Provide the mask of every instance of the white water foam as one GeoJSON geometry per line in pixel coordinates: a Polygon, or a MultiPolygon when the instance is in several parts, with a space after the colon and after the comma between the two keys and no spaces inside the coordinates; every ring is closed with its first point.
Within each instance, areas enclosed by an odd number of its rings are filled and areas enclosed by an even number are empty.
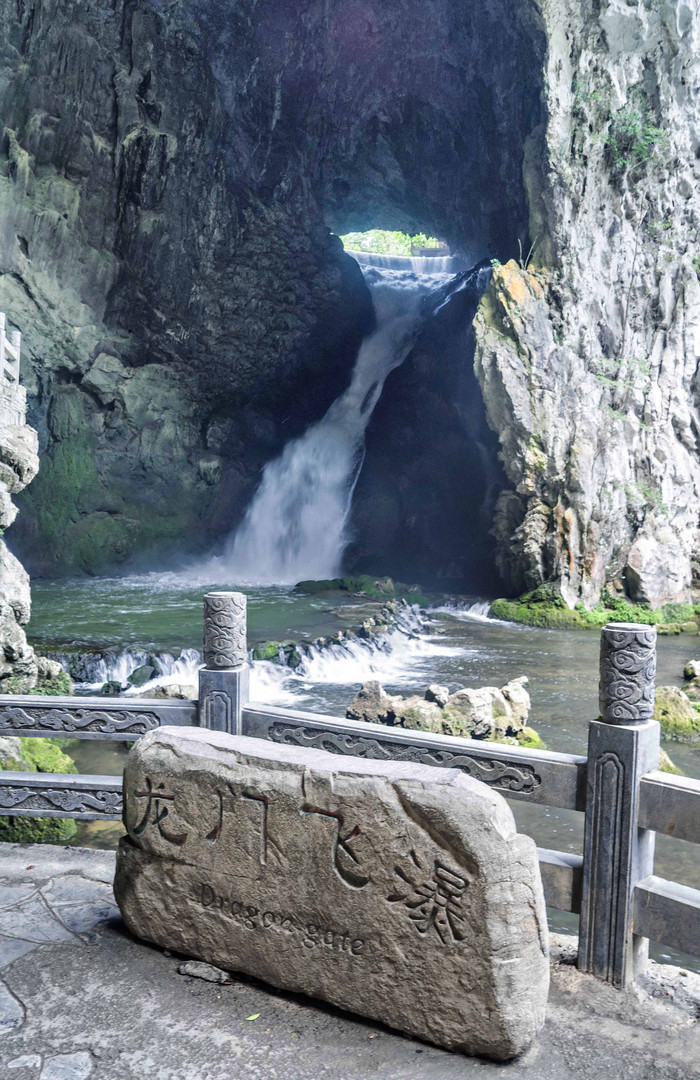
{"type": "MultiPolygon", "coordinates": [[[[373,678],[393,686],[424,685],[432,679],[432,661],[437,657],[467,656],[467,650],[446,643],[437,635],[426,634],[424,621],[416,606],[401,613],[399,624],[385,633],[367,639],[354,638],[320,647],[313,645],[304,645],[302,663],[296,669],[267,661],[251,661],[251,699],[281,706],[294,706],[304,701],[314,686],[357,686],[373,678]]],[[[184,649],[177,658],[168,653],[156,654],[163,674],[140,687],[128,687],[126,696],[147,695],[160,686],[178,684],[197,686],[199,669],[202,665],[202,654],[194,649],[184,649]]],[[[148,654],[142,650],[129,648],[111,657],[96,661],[95,682],[80,685],[83,691],[99,689],[106,681],[116,681],[124,685],[134,668],[145,662],[148,654]]]]}
{"type": "Polygon", "coordinates": [[[262,481],[237,532],[229,541],[223,554],[193,568],[193,575],[213,581],[252,584],[287,583],[339,576],[342,556],[349,540],[347,525],[354,486],[363,461],[365,431],[389,373],[406,359],[421,323],[420,299],[449,281],[450,271],[440,270],[434,264],[451,260],[402,258],[399,265],[384,266],[368,265],[362,252],[356,258],[365,263],[365,275],[372,292],[378,327],[361,345],[349,388],[337,398],[322,419],[310,427],[303,436],[288,443],[280,456],[265,467],[262,481]],[[424,274],[424,264],[431,264],[424,274]]]}
{"type": "Polygon", "coordinates": [[[487,601],[478,601],[470,603],[463,603],[455,602],[429,608],[428,615],[442,614],[463,622],[478,622],[506,626],[516,626],[517,624],[490,616],[491,602],[487,601]]]}

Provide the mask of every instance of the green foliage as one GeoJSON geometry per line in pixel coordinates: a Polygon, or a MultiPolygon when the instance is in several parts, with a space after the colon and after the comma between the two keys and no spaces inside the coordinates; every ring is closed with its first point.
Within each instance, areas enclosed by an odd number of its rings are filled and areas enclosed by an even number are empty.
{"type": "Polygon", "coordinates": [[[68,840],[75,835],[77,828],[75,820],[71,819],[4,817],[0,818],[0,842],[21,843],[29,844],[40,843],[53,844],[68,840]]]}
{"type": "Polygon", "coordinates": [[[668,135],[664,130],[654,124],[648,104],[638,98],[629,102],[612,116],[605,142],[605,149],[611,166],[618,175],[628,177],[653,161],[659,159],[662,152],[668,145],[668,135]]]}
{"type": "MultiPolygon", "coordinates": [[[[20,737],[21,756],[18,761],[8,760],[0,766],[2,770],[66,774],[74,774],[78,771],[74,762],[61,748],[69,740],[49,738],[20,737]]],[[[0,816],[0,841],[22,843],[54,843],[70,839],[75,833],[77,828],[75,820],[68,818],[28,818],[8,816],[0,816]]],[[[35,689],[26,692],[33,695],[49,692],[35,689]]]]}
{"type": "Polygon", "coordinates": [[[340,237],[345,249],[372,253],[411,256],[412,245],[423,248],[439,247],[441,242],[437,238],[429,237],[422,233],[413,235],[385,230],[376,229],[361,233],[357,232],[346,234],[340,237]]]}
{"type": "Polygon", "coordinates": [[[555,584],[546,584],[514,600],[500,599],[493,601],[490,612],[492,617],[527,625],[553,628],[598,629],[610,621],[638,623],[657,626],[661,632],[680,632],[700,618],[700,605],[684,604],[671,604],[655,609],[617,597],[604,590],[599,605],[587,610],[581,602],[573,610],[568,609],[555,584]]]}

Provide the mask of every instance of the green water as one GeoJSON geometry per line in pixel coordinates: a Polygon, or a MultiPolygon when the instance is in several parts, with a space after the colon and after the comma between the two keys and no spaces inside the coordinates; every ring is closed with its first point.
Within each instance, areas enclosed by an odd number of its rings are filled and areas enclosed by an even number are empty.
{"type": "MultiPolygon", "coordinates": [[[[318,654],[297,674],[270,664],[254,664],[252,698],[341,716],[362,682],[374,676],[391,692],[416,692],[434,681],[454,689],[461,686],[502,685],[513,677],[527,674],[532,705],[530,722],[552,750],[585,754],[588,720],[597,714],[598,636],[595,632],[561,631],[522,627],[475,618],[464,610],[431,611],[424,633],[415,639],[395,633],[380,651],[356,646],[353,654],[318,654]]],[[[55,648],[78,642],[95,646],[128,647],[173,653],[201,647],[202,595],[208,590],[205,581],[194,585],[168,573],[128,578],[34,583],[30,638],[35,645],[55,648]]],[[[297,596],[285,588],[240,588],[248,594],[248,643],[271,638],[315,638],[359,621],[365,613],[363,599],[340,594],[319,597],[297,596]]],[[[520,829],[533,835],[541,846],[576,852],[582,849],[583,814],[510,802],[520,829]]],[[[700,889],[700,847],[658,836],[655,873],[700,889]]],[[[695,636],[659,637],[657,683],[681,685],[684,662],[700,656],[700,641],[695,636]]],[[[82,772],[119,774],[126,749],[120,744],[76,740],[69,751],[82,772]]],[[[122,830],[116,825],[80,824],[77,843],[113,847],[122,830]]],[[[668,743],[664,748],[687,775],[700,779],[700,747],[668,743]]],[[[657,958],[669,958],[700,971],[700,962],[655,948],[657,958]]],[[[571,930],[576,918],[554,912],[553,926],[571,930]]]]}

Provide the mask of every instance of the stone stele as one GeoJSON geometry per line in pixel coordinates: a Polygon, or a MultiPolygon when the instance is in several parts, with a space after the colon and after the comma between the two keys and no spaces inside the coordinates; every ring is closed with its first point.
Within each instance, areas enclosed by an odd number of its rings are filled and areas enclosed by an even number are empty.
{"type": "Polygon", "coordinates": [[[453,1050],[505,1060],[527,1049],[543,1023],[549,982],[547,927],[535,842],[517,833],[511,811],[502,796],[461,772],[410,763],[366,760],[197,729],[161,728],[142,737],[129,752],[124,779],[126,835],[119,849],[114,891],[127,927],[139,937],[222,968],[247,973],[280,988],[310,995],[453,1050]]]}

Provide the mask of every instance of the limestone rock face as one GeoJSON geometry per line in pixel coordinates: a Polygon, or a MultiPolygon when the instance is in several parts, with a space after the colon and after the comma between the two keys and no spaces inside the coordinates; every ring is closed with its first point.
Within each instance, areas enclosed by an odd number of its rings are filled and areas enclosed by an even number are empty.
{"type": "Polygon", "coordinates": [[[137,935],[220,968],[246,972],[279,987],[306,993],[454,1050],[506,1060],[528,1047],[543,1022],[548,988],[547,929],[534,841],[516,833],[512,814],[503,797],[461,773],[411,764],[342,759],[328,753],[190,729],[162,729],[140,739],[129,753],[125,773],[125,821],[128,832],[118,852],[114,891],[126,924],[137,935]]]}
{"type": "Polygon", "coordinates": [[[696,583],[700,481],[698,446],[698,358],[700,354],[700,288],[694,238],[700,214],[700,170],[695,133],[700,123],[698,23],[686,4],[665,0],[639,5],[613,0],[586,6],[572,0],[540,2],[548,42],[543,123],[525,146],[524,163],[530,210],[530,237],[536,245],[527,269],[512,262],[497,268],[476,320],[476,370],[492,427],[499,433],[507,486],[499,498],[494,521],[500,569],[510,589],[521,593],[547,581],[558,581],[567,604],[595,604],[605,583],[621,578],[630,597],[653,605],[688,600],[696,583]]]}
{"type": "Polygon", "coordinates": [[[450,695],[446,688],[435,685],[430,686],[423,697],[416,695],[407,698],[387,694],[377,680],[370,680],[362,686],[346,711],[346,716],[350,719],[477,739],[501,741],[505,738],[512,738],[526,728],[530,709],[530,698],[526,689],[527,677],[522,676],[512,680],[502,688],[490,687],[461,689],[450,695]]]}
{"type": "MultiPolygon", "coordinates": [[[[21,563],[8,549],[4,539],[0,535],[0,693],[26,691],[36,684],[38,672],[37,661],[33,648],[27,643],[24,627],[29,620],[31,609],[29,578],[21,563]]],[[[27,425],[17,426],[0,426],[0,530],[4,530],[14,522],[18,510],[11,499],[31,481],[38,471],[37,433],[27,425]]]]}
{"type": "Polygon", "coordinates": [[[239,521],[264,464],[330,404],[347,380],[361,337],[373,325],[370,297],[358,267],[330,232],[386,224],[411,231],[437,231],[470,250],[489,242],[510,247],[526,218],[525,190],[511,152],[538,120],[538,19],[533,6],[493,0],[487,13],[441,0],[429,9],[413,0],[392,0],[365,13],[361,5],[311,5],[303,16],[285,0],[185,0],[171,5],[149,0],[27,0],[0,0],[0,28],[5,47],[0,58],[0,304],[22,328],[30,416],[41,437],[42,475],[26,499],[19,527],[29,570],[74,567],[90,571],[154,551],[207,548],[239,521]]]}

